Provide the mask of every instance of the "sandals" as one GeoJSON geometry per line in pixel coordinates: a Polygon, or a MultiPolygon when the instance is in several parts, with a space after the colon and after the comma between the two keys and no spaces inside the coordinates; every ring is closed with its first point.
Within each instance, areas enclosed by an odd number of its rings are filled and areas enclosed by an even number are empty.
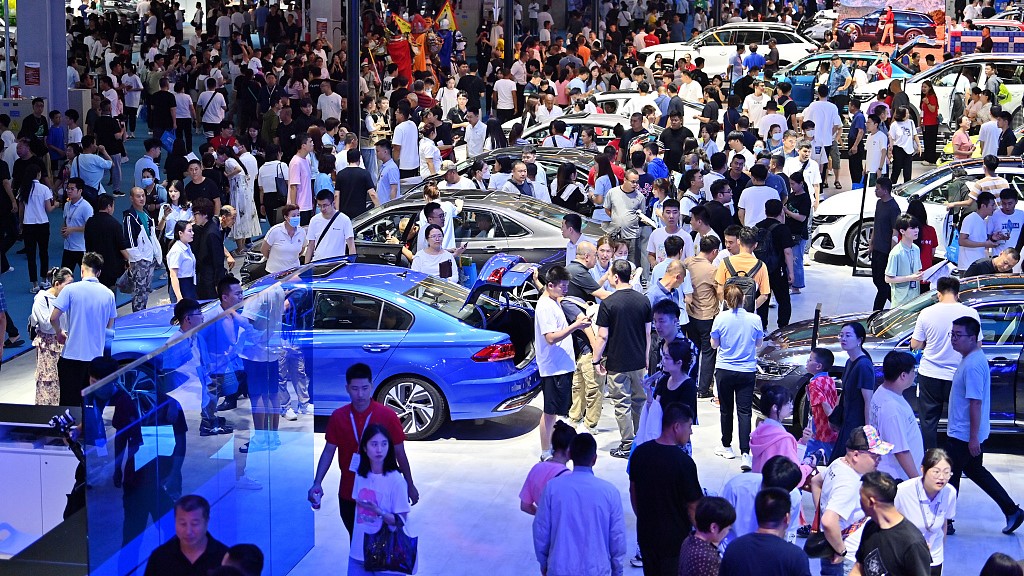
{"type": "Polygon", "coordinates": [[[837,179],[834,183],[834,188],[838,189],[842,189],[842,185],[841,184],[837,179]]]}

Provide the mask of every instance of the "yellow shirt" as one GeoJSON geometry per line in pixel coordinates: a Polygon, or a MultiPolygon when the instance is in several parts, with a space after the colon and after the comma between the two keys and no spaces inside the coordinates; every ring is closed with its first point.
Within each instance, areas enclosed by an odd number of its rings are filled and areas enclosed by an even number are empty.
{"type": "MultiPolygon", "coordinates": [[[[737,273],[747,272],[754,267],[758,260],[753,254],[740,252],[739,254],[727,257],[737,273]]],[[[769,277],[766,266],[762,265],[758,271],[753,277],[758,286],[759,295],[770,296],[770,291],[769,277]]],[[[715,281],[718,286],[724,286],[729,274],[726,268],[724,258],[715,274],[715,281]]]]}

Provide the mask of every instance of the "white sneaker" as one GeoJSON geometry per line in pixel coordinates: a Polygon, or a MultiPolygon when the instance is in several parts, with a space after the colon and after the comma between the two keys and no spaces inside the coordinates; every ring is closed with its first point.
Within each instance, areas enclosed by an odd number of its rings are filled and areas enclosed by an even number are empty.
{"type": "Polygon", "coordinates": [[[629,562],[632,567],[641,568],[643,567],[643,562],[641,554],[638,545],[636,551],[634,557],[630,558],[629,562]]]}
{"type": "Polygon", "coordinates": [[[736,455],[731,447],[721,447],[715,451],[715,455],[727,459],[735,459],[736,455]]]}
{"type": "Polygon", "coordinates": [[[312,415],[314,414],[314,406],[310,402],[306,404],[300,404],[296,412],[297,414],[312,415]]]}
{"type": "Polygon", "coordinates": [[[295,421],[299,418],[296,412],[290,405],[286,410],[282,412],[282,417],[287,420],[291,421],[295,421]]]}
{"type": "Polygon", "coordinates": [[[750,453],[743,453],[741,456],[741,471],[746,472],[750,471],[752,468],[752,458],[750,453]]]}
{"type": "Polygon", "coordinates": [[[235,487],[236,489],[245,490],[262,490],[263,486],[258,482],[244,475],[237,479],[235,487]]]}

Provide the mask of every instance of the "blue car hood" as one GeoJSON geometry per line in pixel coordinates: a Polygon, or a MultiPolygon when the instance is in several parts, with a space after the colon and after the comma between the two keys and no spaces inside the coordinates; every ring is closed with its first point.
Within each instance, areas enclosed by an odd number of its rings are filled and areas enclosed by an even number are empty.
{"type": "Polygon", "coordinates": [[[165,305],[145,309],[145,310],[137,312],[130,315],[118,317],[115,321],[115,330],[134,329],[172,328],[171,323],[173,316],[173,305],[165,305]]]}

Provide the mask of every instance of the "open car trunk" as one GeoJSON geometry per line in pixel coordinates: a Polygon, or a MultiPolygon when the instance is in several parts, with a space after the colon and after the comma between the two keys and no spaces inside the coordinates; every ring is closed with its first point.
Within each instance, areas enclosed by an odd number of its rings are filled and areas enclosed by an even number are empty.
{"type": "Polygon", "coordinates": [[[489,315],[484,328],[488,330],[507,334],[515,348],[514,362],[517,368],[523,368],[533,360],[535,355],[534,342],[534,322],[530,313],[525,309],[514,306],[506,306],[501,308],[494,313],[489,315]]]}

